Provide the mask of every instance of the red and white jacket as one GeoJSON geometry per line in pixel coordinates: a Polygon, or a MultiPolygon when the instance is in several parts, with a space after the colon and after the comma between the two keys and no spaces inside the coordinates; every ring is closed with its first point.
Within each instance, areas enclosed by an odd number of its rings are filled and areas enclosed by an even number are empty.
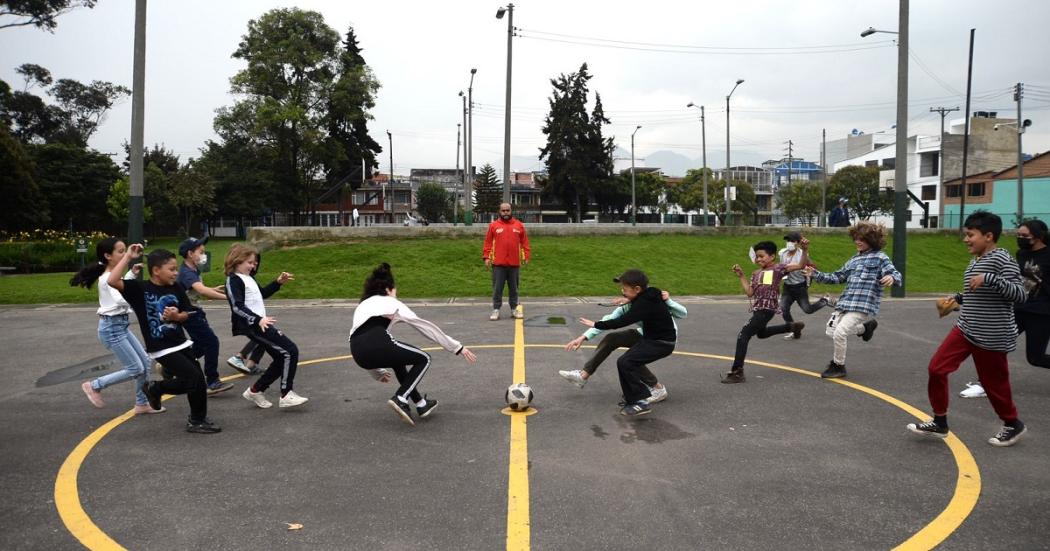
{"type": "Polygon", "coordinates": [[[512,218],[508,223],[498,219],[490,223],[485,237],[483,251],[483,259],[490,259],[493,265],[519,267],[523,258],[525,262],[530,262],[530,248],[524,225],[518,219],[512,218]]]}

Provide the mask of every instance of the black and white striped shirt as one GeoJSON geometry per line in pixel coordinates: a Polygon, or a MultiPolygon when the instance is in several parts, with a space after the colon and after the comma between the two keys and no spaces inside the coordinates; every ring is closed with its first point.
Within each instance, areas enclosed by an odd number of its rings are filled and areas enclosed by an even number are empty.
{"type": "Polygon", "coordinates": [[[961,310],[957,325],[970,342],[986,350],[1009,352],[1016,348],[1017,330],[1014,317],[1014,303],[1022,303],[1027,299],[1017,264],[1005,249],[997,248],[992,251],[971,261],[964,274],[964,286],[966,290],[962,295],[961,310]],[[984,284],[973,291],[969,291],[969,280],[979,274],[984,274],[984,284]]]}

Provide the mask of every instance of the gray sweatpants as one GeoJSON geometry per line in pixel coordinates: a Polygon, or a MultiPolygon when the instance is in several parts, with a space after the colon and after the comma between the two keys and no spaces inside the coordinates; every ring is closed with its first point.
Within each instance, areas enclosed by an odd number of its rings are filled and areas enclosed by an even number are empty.
{"type": "Polygon", "coordinates": [[[518,298],[519,266],[506,266],[492,265],[492,272],[493,294],[492,301],[493,309],[497,310],[501,308],[503,300],[503,290],[505,283],[508,288],[509,294],[509,304],[512,310],[518,306],[518,298]]]}

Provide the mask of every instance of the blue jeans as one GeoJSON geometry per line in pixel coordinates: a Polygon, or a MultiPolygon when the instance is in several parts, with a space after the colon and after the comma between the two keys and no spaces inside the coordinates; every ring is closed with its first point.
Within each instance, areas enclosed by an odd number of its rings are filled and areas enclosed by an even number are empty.
{"type": "Polygon", "coordinates": [[[129,316],[125,314],[114,316],[100,316],[98,331],[99,341],[111,352],[115,355],[122,366],[121,370],[95,379],[91,384],[92,388],[99,391],[109,386],[133,379],[136,379],[136,404],[140,405],[149,403],[144,390],[152,362],[141,344],[129,330],[129,316]]]}
{"type": "Polygon", "coordinates": [[[212,384],[220,380],[218,371],[219,340],[210,326],[203,310],[199,310],[194,314],[190,315],[189,319],[182,324],[193,343],[193,353],[196,358],[204,358],[203,368],[207,383],[212,384]]]}

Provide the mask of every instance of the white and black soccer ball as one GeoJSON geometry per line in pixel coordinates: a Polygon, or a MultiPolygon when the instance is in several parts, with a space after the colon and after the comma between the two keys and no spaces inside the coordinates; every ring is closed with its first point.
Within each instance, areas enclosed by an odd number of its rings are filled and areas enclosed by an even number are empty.
{"type": "Polygon", "coordinates": [[[524,383],[515,383],[508,387],[505,394],[505,400],[509,408],[514,411],[522,411],[527,410],[534,397],[534,394],[530,386],[524,383]]]}

